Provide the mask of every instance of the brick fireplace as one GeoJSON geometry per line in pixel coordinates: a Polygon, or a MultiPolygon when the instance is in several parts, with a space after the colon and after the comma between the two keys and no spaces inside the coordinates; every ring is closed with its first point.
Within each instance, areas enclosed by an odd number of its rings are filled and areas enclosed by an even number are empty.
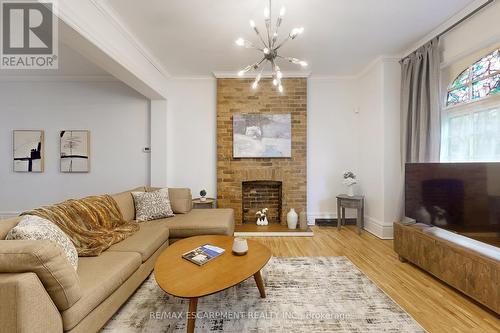
{"type": "Polygon", "coordinates": [[[242,183],[242,213],[243,215],[242,220],[243,224],[252,223],[256,223],[256,213],[264,208],[268,208],[267,216],[269,223],[275,223],[280,224],[281,220],[282,190],[282,182],[278,181],[246,181],[242,183]]]}
{"type": "Polygon", "coordinates": [[[235,221],[237,225],[256,222],[255,212],[267,206],[273,216],[271,223],[286,224],[286,215],[292,207],[299,213],[306,211],[307,201],[307,172],[306,168],[307,150],[307,78],[288,78],[283,80],[284,93],[280,94],[272,85],[271,80],[267,79],[261,81],[260,87],[256,90],[251,89],[252,79],[217,79],[217,179],[218,207],[223,208],[232,208],[235,212],[235,221]],[[233,115],[245,113],[291,114],[292,132],[291,158],[233,158],[233,115]],[[277,184],[281,184],[280,204],[275,200],[278,190],[277,184]],[[245,188],[250,189],[248,194],[244,194],[245,188]],[[265,189],[257,190],[256,185],[265,189]],[[274,219],[274,215],[279,215],[279,219],[274,219]]]}

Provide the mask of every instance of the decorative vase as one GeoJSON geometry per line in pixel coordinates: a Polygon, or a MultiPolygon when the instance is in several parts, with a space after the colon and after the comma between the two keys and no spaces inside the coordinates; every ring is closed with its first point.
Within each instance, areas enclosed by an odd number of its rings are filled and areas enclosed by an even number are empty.
{"type": "Polygon", "coordinates": [[[201,197],[200,200],[201,202],[205,202],[207,200],[206,197],[201,197]]]}
{"type": "Polygon", "coordinates": [[[347,195],[352,197],[353,195],[354,197],[354,184],[352,185],[348,185],[347,188],[347,195]]]}
{"type": "Polygon", "coordinates": [[[296,229],[298,220],[298,215],[295,210],[294,208],[291,208],[287,215],[287,220],[288,228],[291,229],[296,229]]]}
{"type": "Polygon", "coordinates": [[[307,213],[304,211],[302,211],[299,215],[299,228],[302,230],[307,230],[307,213]]]}
{"type": "Polygon", "coordinates": [[[266,215],[263,220],[261,217],[257,218],[257,220],[256,224],[260,226],[263,226],[268,225],[268,220],[266,215]]]}

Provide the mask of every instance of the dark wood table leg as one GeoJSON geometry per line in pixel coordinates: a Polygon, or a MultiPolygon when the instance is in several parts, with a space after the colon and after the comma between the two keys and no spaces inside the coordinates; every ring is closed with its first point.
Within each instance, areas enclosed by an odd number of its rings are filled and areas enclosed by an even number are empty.
{"type": "Polygon", "coordinates": [[[254,278],[260,293],[261,298],[266,298],[265,288],[263,280],[260,271],[258,271],[258,272],[254,274],[254,278]]]}
{"type": "Polygon", "coordinates": [[[187,330],[185,330],[189,333],[193,333],[195,328],[195,324],[197,308],[198,298],[191,298],[189,304],[189,308],[187,318],[187,330]]]}
{"type": "Polygon", "coordinates": [[[363,208],[359,207],[357,209],[357,220],[356,222],[358,231],[358,235],[362,234],[361,233],[363,222],[362,218],[363,220],[362,213],[363,215],[362,209],[363,208]]]}
{"type": "Polygon", "coordinates": [[[341,209],[341,224],[345,226],[346,225],[345,218],[346,220],[345,211],[345,207],[342,206],[341,209]]]}
{"type": "Polygon", "coordinates": [[[337,199],[337,229],[340,230],[341,228],[341,208],[340,199],[337,199]]]}

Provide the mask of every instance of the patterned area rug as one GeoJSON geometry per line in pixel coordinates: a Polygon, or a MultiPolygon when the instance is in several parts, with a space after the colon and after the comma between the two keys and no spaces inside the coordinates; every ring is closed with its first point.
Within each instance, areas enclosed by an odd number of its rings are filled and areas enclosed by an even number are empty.
{"type": "MultiPolygon", "coordinates": [[[[262,272],[266,286],[267,298],[261,299],[253,278],[225,291],[199,299],[196,323],[196,332],[366,332],[426,332],[423,328],[380,289],[350,261],[345,257],[303,257],[299,258],[272,258],[262,272]]],[[[152,274],[103,329],[102,333],[169,332],[185,332],[188,301],[169,296],[158,287],[152,274]]]]}

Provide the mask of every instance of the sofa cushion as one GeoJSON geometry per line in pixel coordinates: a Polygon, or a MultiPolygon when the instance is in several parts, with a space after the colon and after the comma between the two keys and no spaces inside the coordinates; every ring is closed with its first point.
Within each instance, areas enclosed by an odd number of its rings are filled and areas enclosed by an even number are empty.
{"type": "Polygon", "coordinates": [[[18,216],[19,217],[15,217],[3,220],[0,220],[0,240],[3,240],[11,229],[15,227],[21,220],[22,218],[18,216]]]}
{"type": "Polygon", "coordinates": [[[140,254],[143,262],[147,261],[155,251],[168,241],[169,235],[169,230],[164,226],[146,225],[143,223],[140,224],[140,230],[130,237],[120,242],[115,244],[108,249],[108,251],[127,252],[136,252],[140,254]]]}
{"type": "Polygon", "coordinates": [[[192,209],[192,196],[190,188],[169,188],[169,194],[172,208],[174,213],[179,214],[184,214],[189,213],[192,209]]]}
{"type": "MultiPolygon", "coordinates": [[[[169,193],[169,197],[171,204],[172,209],[175,214],[184,214],[190,212],[193,206],[191,189],[187,188],[172,188],[168,188],[169,193]]],[[[162,188],[154,187],[146,187],[146,191],[149,192],[160,190],[162,188]]]]}
{"type": "Polygon", "coordinates": [[[14,228],[10,230],[5,239],[8,240],[50,240],[60,247],[64,252],[68,260],[75,270],[78,268],[78,254],[76,249],[70,238],[55,224],[48,220],[37,216],[29,215],[24,215],[19,223],[14,228]]]}
{"type": "Polygon", "coordinates": [[[200,235],[233,235],[234,231],[234,213],[232,209],[192,209],[189,213],[176,215],[175,217],[146,222],[145,223],[149,225],[164,225],[169,228],[169,238],[183,238],[200,235]]]}
{"type": "Polygon", "coordinates": [[[120,210],[125,221],[130,221],[135,219],[135,208],[133,199],[131,193],[132,191],[137,192],[145,192],[147,188],[143,187],[137,187],[135,189],[111,195],[116,202],[120,210]]]}
{"type": "Polygon", "coordinates": [[[168,190],[167,188],[152,192],[131,192],[134,200],[136,221],[140,222],[159,219],[174,216],[170,203],[168,190]]]}
{"type": "Polygon", "coordinates": [[[70,308],[62,312],[63,326],[65,331],[72,329],[86,316],[125,282],[140,266],[142,262],[140,254],[133,252],[124,252],[106,251],[97,257],[84,257],[80,258],[79,265],[77,273],[80,280],[82,295],[81,299],[70,308]]]}
{"type": "Polygon", "coordinates": [[[82,292],[77,274],[66,258],[62,249],[51,241],[47,240],[2,240],[0,243],[0,273],[19,273],[32,272],[36,274],[59,310],[66,310],[75,304],[82,296],[82,292]]]}

